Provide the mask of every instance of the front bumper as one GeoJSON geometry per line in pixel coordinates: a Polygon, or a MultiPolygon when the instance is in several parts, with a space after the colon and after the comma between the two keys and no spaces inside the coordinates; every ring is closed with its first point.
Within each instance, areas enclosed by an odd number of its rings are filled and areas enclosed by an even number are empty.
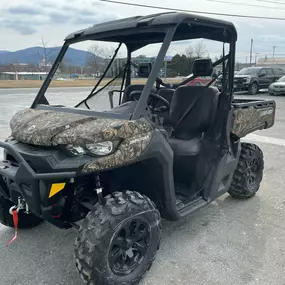
{"type": "Polygon", "coordinates": [[[285,93],[285,89],[281,88],[283,89],[271,88],[267,91],[271,94],[276,95],[284,95],[285,93]]]}
{"type": "MultiPolygon", "coordinates": [[[[34,169],[29,164],[15,147],[9,143],[0,141],[0,148],[2,148],[13,157],[16,161],[7,161],[9,160],[0,161],[0,194],[16,203],[19,195],[23,197],[31,210],[34,214],[42,218],[55,224],[62,222],[58,221],[54,221],[52,218],[52,206],[51,204],[52,200],[48,198],[50,186],[52,183],[61,182],[69,182],[71,178],[75,178],[77,175],[76,171],[48,172],[36,173],[34,169]],[[7,180],[10,183],[8,188],[7,180]]],[[[63,225],[57,225],[63,227],[63,225]]]]}
{"type": "MultiPolygon", "coordinates": [[[[248,90],[249,86],[249,84],[245,83],[247,84],[234,84],[234,88],[233,86],[234,91],[244,91],[248,90]]],[[[222,83],[217,83],[215,86],[220,90],[222,90],[222,83]]]]}
{"type": "Polygon", "coordinates": [[[249,86],[250,85],[246,83],[244,84],[234,84],[234,91],[243,91],[248,90],[249,86]]]}

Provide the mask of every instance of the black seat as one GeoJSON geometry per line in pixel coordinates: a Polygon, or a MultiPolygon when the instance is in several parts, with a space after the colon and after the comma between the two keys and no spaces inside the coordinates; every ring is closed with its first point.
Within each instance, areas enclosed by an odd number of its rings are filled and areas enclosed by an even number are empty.
{"type": "Polygon", "coordinates": [[[175,155],[182,156],[191,156],[199,154],[203,133],[208,130],[215,119],[218,105],[219,92],[216,88],[201,86],[180,86],[174,92],[170,108],[169,117],[173,130],[171,138],[169,139],[169,143],[173,150],[175,155]]]}
{"type": "Polygon", "coordinates": [[[181,190],[185,195],[185,190],[177,185],[185,185],[187,190],[186,195],[195,197],[196,194],[199,193],[202,183],[198,181],[201,174],[199,166],[199,159],[204,152],[201,152],[202,146],[203,135],[211,126],[215,119],[217,111],[219,95],[219,91],[213,88],[202,86],[181,86],[176,89],[173,96],[170,108],[170,122],[173,128],[172,135],[168,141],[174,153],[174,166],[173,170],[174,174],[174,178],[176,185],[176,192],[181,194],[181,190]]]}

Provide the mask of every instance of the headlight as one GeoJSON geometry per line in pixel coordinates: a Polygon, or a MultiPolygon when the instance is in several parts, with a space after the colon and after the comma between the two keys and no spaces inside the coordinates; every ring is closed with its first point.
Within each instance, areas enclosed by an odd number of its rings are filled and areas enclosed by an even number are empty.
{"type": "Polygon", "coordinates": [[[250,77],[246,78],[245,77],[245,82],[248,83],[250,83],[251,79],[250,77]]]}
{"type": "Polygon", "coordinates": [[[86,152],[83,147],[71,145],[67,145],[66,148],[67,150],[73,154],[73,155],[78,156],[85,154],[86,152]]]}
{"type": "Polygon", "coordinates": [[[84,146],[79,146],[73,145],[71,144],[66,146],[66,149],[72,154],[76,156],[84,155],[85,154],[101,156],[108,155],[112,153],[118,146],[120,141],[106,141],[102,142],[87,144],[84,146]]]}
{"type": "Polygon", "coordinates": [[[110,154],[113,150],[114,147],[113,142],[109,141],[104,141],[106,142],[101,142],[90,144],[86,144],[86,149],[87,147],[88,151],[92,153],[92,154],[99,155],[101,156],[110,154]]]}

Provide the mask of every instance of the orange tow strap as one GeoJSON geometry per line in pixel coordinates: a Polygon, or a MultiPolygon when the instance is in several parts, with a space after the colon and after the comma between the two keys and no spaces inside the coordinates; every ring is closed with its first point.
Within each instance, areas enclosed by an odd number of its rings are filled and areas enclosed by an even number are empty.
{"type": "Polygon", "coordinates": [[[13,242],[17,239],[18,233],[18,213],[17,209],[14,209],[12,212],[13,221],[14,225],[15,233],[13,238],[7,243],[6,247],[7,247],[13,242]]]}

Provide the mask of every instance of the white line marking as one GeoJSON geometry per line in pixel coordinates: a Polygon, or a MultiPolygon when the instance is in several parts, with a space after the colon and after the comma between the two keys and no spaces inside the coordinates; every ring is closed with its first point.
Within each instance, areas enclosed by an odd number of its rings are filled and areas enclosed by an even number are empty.
{"type": "Polygon", "coordinates": [[[285,139],[273,138],[274,137],[263,136],[254,134],[250,134],[243,138],[243,140],[251,140],[249,141],[264,143],[277,145],[281,146],[285,146],[285,139]]]}

